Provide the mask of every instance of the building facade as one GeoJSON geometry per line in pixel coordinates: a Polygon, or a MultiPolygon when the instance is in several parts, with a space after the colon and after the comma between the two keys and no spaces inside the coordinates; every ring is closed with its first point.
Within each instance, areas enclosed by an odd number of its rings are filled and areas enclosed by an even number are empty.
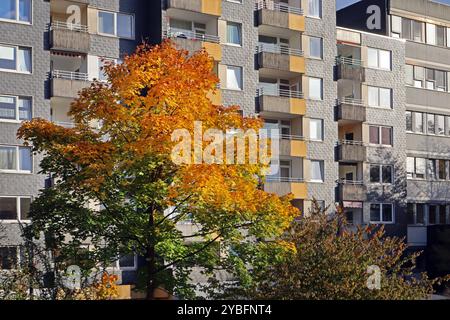
{"type": "MultiPolygon", "coordinates": [[[[423,0],[365,0],[336,13],[335,0],[165,0],[157,1],[125,0],[2,0],[0,7],[0,218],[2,225],[0,236],[0,255],[19,258],[20,222],[26,222],[28,205],[45,185],[45,177],[39,174],[39,159],[16,139],[16,132],[22,121],[40,117],[64,126],[72,126],[72,121],[67,113],[76,94],[94,79],[106,80],[100,68],[106,59],[119,63],[124,54],[131,53],[143,40],[156,44],[169,37],[179,47],[193,52],[204,48],[213,57],[221,85],[209,95],[214,104],[239,105],[244,115],[262,117],[267,129],[279,129],[281,140],[277,174],[265,178],[264,189],[281,195],[294,194],[293,204],[308,215],[313,198],[326,206],[342,205],[350,222],[355,225],[384,224],[389,235],[408,236],[409,244],[421,248],[426,247],[430,226],[450,224],[448,195],[450,174],[450,112],[447,107],[450,72],[450,7],[423,0]],[[380,16],[370,20],[375,27],[370,30],[368,6],[379,6],[380,16]]],[[[132,276],[138,264],[137,257],[126,257],[117,263],[124,279],[132,276]]],[[[4,269],[12,266],[1,262],[4,269]]]]}

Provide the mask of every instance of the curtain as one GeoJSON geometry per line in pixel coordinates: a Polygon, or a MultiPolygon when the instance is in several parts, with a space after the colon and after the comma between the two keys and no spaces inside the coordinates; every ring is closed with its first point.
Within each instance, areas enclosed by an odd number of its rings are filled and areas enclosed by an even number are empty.
{"type": "Polygon", "coordinates": [[[227,67],[227,88],[230,89],[242,89],[242,79],[241,68],[239,67],[227,67]]]}
{"type": "Polygon", "coordinates": [[[5,69],[9,69],[14,70],[16,67],[15,50],[17,50],[13,47],[5,46],[0,46],[0,68],[5,69]]]}
{"type": "Polygon", "coordinates": [[[20,21],[31,22],[31,0],[19,0],[19,19],[20,21]]]}
{"type": "Polygon", "coordinates": [[[31,72],[31,49],[19,48],[18,53],[18,71],[29,72],[31,72]]]}
{"type": "Polygon", "coordinates": [[[318,17],[322,16],[321,15],[321,4],[321,0],[309,0],[309,13],[308,11],[309,16],[318,17]]]}
{"type": "Polygon", "coordinates": [[[15,170],[17,169],[16,156],[16,148],[14,147],[0,147],[0,169],[3,170],[15,170]]]}
{"type": "Polygon", "coordinates": [[[15,120],[16,118],[16,112],[15,99],[14,97],[10,97],[0,96],[0,118],[5,119],[15,120]]]}
{"type": "Polygon", "coordinates": [[[229,43],[241,45],[241,29],[239,24],[233,23],[228,23],[227,26],[227,42],[229,43]]]}
{"type": "Polygon", "coordinates": [[[16,0],[1,0],[0,3],[0,18],[6,19],[10,19],[15,20],[16,18],[16,8],[15,3],[16,5],[16,0]]]}
{"type": "Polygon", "coordinates": [[[19,120],[31,120],[31,99],[25,98],[19,98],[19,120]]]}

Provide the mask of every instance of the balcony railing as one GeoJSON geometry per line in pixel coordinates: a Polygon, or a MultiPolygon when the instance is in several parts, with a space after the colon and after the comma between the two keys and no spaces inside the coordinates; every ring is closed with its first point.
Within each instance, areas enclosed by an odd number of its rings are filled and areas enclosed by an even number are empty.
{"type": "Polygon", "coordinates": [[[89,81],[89,77],[87,73],[73,72],[69,71],[57,70],[53,70],[51,74],[52,78],[55,79],[78,80],[76,81],[89,81]]]}
{"type": "Polygon", "coordinates": [[[256,48],[256,53],[263,53],[261,52],[269,53],[282,54],[296,56],[303,56],[304,52],[300,49],[290,48],[286,46],[282,46],[273,44],[263,43],[259,43],[257,47],[256,48]]]}
{"type": "Polygon", "coordinates": [[[336,64],[343,64],[355,66],[362,67],[364,66],[364,62],[362,60],[345,57],[336,57],[336,64]]]}
{"type": "Polygon", "coordinates": [[[219,43],[221,39],[217,36],[199,33],[193,31],[185,30],[174,28],[169,28],[163,32],[165,37],[168,38],[179,38],[193,40],[203,41],[215,43],[219,43]]]}
{"type": "Polygon", "coordinates": [[[340,140],[338,143],[338,145],[350,145],[361,146],[365,146],[365,143],[361,141],[349,140],[340,140]]]}
{"type": "Polygon", "coordinates": [[[343,104],[347,104],[361,106],[366,106],[365,101],[361,99],[357,99],[348,97],[342,97],[337,100],[338,105],[343,104]]]}
{"type": "Polygon", "coordinates": [[[266,176],[266,182],[280,182],[295,183],[299,183],[304,182],[304,179],[302,178],[286,177],[282,177],[266,176]]]}
{"type": "Polygon", "coordinates": [[[288,135],[283,134],[279,135],[280,138],[284,140],[292,140],[303,141],[306,139],[302,136],[296,135],[288,135]]]}
{"type": "Polygon", "coordinates": [[[302,99],[304,98],[304,94],[303,93],[299,91],[282,89],[276,88],[270,89],[272,88],[260,88],[258,89],[257,90],[257,96],[269,95],[270,96],[277,96],[281,97],[294,98],[302,99]]]}
{"type": "Polygon", "coordinates": [[[277,11],[285,13],[290,13],[299,15],[303,15],[303,9],[301,8],[290,6],[286,4],[282,3],[277,3],[273,1],[269,0],[258,0],[260,1],[256,1],[255,6],[256,10],[265,9],[277,11]]]}
{"type": "Polygon", "coordinates": [[[75,127],[75,123],[73,122],[67,122],[57,121],[53,121],[54,124],[67,128],[73,128],[75,127]]]}
{"type": "Polygon", "coordinates": [[[84,25],[79,24],[75,24],[59,21],[53,21],[50,26],[50,30],[54,30],[58,29],[67,30],[78,32],[88,33],[88,27],[84,25]]]}
{"type": "Polygon", "coordinates": [[[343,178],[336,181],[336,182],[341,185],[353,185],[357,186],[364,185],[364,181],[358,180],[347,180],[343,178]]]}

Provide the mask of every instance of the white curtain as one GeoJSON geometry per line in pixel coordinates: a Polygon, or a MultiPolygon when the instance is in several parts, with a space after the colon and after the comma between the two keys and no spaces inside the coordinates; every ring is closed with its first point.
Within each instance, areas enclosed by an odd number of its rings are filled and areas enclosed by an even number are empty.
{"type": "Polygon", "coordinates": [[[320,161],[311,161],[311,179],[314,181],[323,181],[323,163],[320,161]]]}
{"type": "Polygon", "coordinates": [[[19,120],[31,120],[31,99],[25,98],[20,98],[19,101],[19,120]]]}
{"type": "Polygon", "coordinates": [[[228,66],[227,69],[227,88],[230,89],[242,89],[242,71],[240,67],[232,67],[228,66]]]}
{"type": "Polygon", "coordinates": [[[3,170],[13,170],[17,169],[16,156],[16,148],[14,147],[0,147],[0,169],[3,170]]]}
{"type": "Polygon", "coordinates": [[[31,72],[31,67],[32,69],[31,62],[31,49],[19,48],[18,53],[18,71],[29,72],[31,72]]]}
{"type": "Polygon", "coordinates": [[[321,0],[309,0],[309,5],[308,9],[309,9],[308,15],[311,16],[316,17],[320,17],[321,15],[321,0]]]}
{"type": "Polygon", "coordinates": [[[10,97],[0,96],[0,118],[5,119],[15,120],[16,118],[16,112],[15,99],[14,97],[10,97]]]}

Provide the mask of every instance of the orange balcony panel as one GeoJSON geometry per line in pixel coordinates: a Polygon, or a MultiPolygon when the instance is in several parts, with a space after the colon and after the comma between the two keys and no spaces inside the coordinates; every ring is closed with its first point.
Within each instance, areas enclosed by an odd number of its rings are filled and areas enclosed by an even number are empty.
{"type": "Polygon", "coordinates": [[[222,93],[220,89],[217,89],[217,90],[209,92],[207,96],[211,101],[213,105],[222,105],[222,93]]]}
{"type": "Polygon", "coordinates": [[[202,0],[202,5],[201,12],[207,14],[217,16],[221,16],[222,14],[222,0],[202,0]]]}
{"type": "Polygon", "coordinates": [[[305,31],[305,18],[303,15],[291,14],[290,12],[289,17],[289,29],[298,31],[303,32],[305,31]]]}
{"type": "Polygon", "coordinates": [[[305,99],[295,98],[290,98],[290,113],[295,114],[301,115],[305,115],[306,113],[306,104],[305,99]]]}
{"type": "Polygon", "coordinates": [[[307,193],[307,188],[306,183],[299,183],[295,182],[297,183],[291,183],[291,192],[294,196],[295,199],[307,199],[308,194],[307,193]]]}
{"type": "Polygon", "coordinates": [[[221,45],[217,43],[207,42],[202,42],[202,47],[205,48],[206,52],[212,56],[215,61],[221,61],[222,59],[222,50],[221,45]]]}
{"type": "Polygon", "coordinates": [[[307,155],[307,146],[305,141],[299,140],[292,140],[290,141],[291,147],[290,145],[291,153],[290,151],[292,157],[306,157],[307,155]]]}
{"type": "Polygon", "coordinates": [[[289,56],[289,67],[291,72],[301,73],[304,74],[305,72],[305,59],[304,57],[294,56],[289,56]]]}

